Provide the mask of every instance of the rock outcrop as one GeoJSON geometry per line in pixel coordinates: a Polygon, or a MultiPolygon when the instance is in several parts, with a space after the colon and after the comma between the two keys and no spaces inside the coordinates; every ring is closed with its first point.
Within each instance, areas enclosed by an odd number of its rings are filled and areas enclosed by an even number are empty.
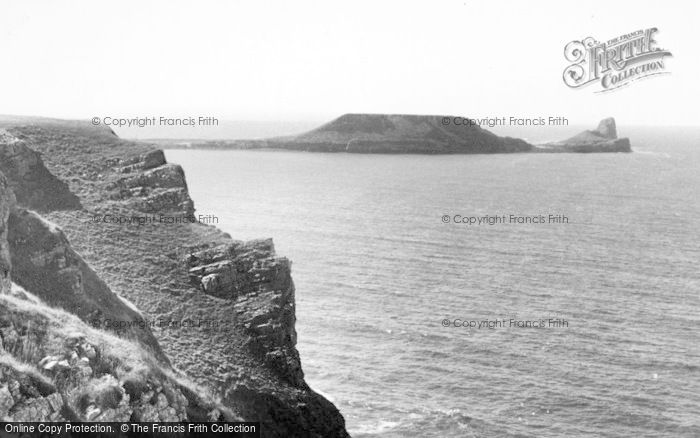
{"type": "Polygon", "coordinates": [[[291,263],[285,258],[276,257],[271,238],[246,242],[238,241],[222,246],[210,248],[192,253],[186,256],[185,260],[190,280],[206,294],[243,303],[239,311],[242,324],[249,333],[248,344],[275,372],[295,386],[305,386],[298,353],[295,348],[296,343],[294,286],[291,277],[291,263]],[[261,299],[264,305],[248,305],[261,299]],[[248,297],[252,293],[255,297],[248,297]]]}
{"type": "Polygon", "coordinates": [[[151,213],[173,211],[182,212],[190,217],[194,212],[194,205],[188,193],[184,173],[180,165],[166,163],[164,154],[162,150],[154,150],[126,160],[112,161],[116,171],[127,175],[116,180],[108,187],[112,192],[111,198],[128,200],[130,206],[142,212],[151,213]]]}
{"type": "Polygon", "coordinates": [[[586,130],[568,139],[559,142],[537,145],[534,151],[539,152],[550,152],[552,153],[561,152],[595,153],[604,152],[632,152],[629,138],[618,138],[616,124],[614,118],[607,118],[600,121],[596,130],[586,130]]]}
{"type": "Polygon", "coordinates": [[[262,239],[245,242],[237,240],[225,245],[207,249],[190,254],[186,258],[189,276],[191,281],[206,293],[223,298],[234,299],[241,295],[267,288],[275,290],[286,289],[290,287],[291,273],[291,263],[285,258],[276,257],[272,239],[262,239]]]}
{"type": "Polygon", "coordinates": [[[46,210],[79,208],[80,204],[77,196],[70,192],[66,183],[58,179],[47,170],[39,154],[27,146],[25,142],[10,134],[4,130],[0,129],[0,169],[6,176],[19,204],[35,210],[41,211],[46,210]]]}
{"type": "Polygon", "coordinates": [[[295,347],[297,343],[295,305],[295,290],[291,275],[291,263],[285,258],[277,258],[271,238],[246,242],[236,241],[194,250],[185,255],[184,262],[190,281],[204,294],[223,299],[233,304],[236,314],[235,323],[240,326],[244,335],[243,346],[290,388],[286,391],[238,372],[225,376],[222,385],[224,402],[245,417],[259,421],[270,436],[327,436],[338,437],[347,436],[341,416],[332,404],[311,390],[305,382],[299,354],[295,347]]]}
{"type": "Polygon", "coordinates": [[[78,314],[84,314],[99,305],[102,316],[141,319],[140,315],[115,296],[71,248],[62,232],[33,213],[18,207],[4,175],[0,171],[0,265],[3,275],[0,284],[0,419],[8,421],[237,421],[241,418],[220,404],[205,391],[196,388],[184,377],[171,370],[151,332],[138,333],[139,340],[152,345],[148,348],[89,326],[74,314],[57,307],[62,307],[78,314]],[[30,288],[41,292],[54,306],[49,306],[40,298],[12,282],[11,274],[15,274],[30,288]],[[157,358],[152,355],[155,349],[163,357],[157,358]],[[19,266],[12,266],[12,260],[18,261],[19,266]],[[7,243],[8,235],[14,245],[7,243]]]}
{"type": "Polygon", "coordinates": [[[294,302],[294,287],[291,277],[291,263],[285,258],[276,257],[271,239],[244,242],[236,241],[227,245],[195,252],[185,257],[190,280],[205,293],[222,298],[233,300],[244,298],[240,313],[243,326],[250,332],[249,344],[272,369],[295,386],[304,386],[303,375],[298,354],[295,349],[296,341],[294,302]],[[248,301],[253,302],[258,300],[262,294],[265,305],[249,305],[248,301]],[[245,297],[250,294],[256,294],[253,298],[245,297]]]}

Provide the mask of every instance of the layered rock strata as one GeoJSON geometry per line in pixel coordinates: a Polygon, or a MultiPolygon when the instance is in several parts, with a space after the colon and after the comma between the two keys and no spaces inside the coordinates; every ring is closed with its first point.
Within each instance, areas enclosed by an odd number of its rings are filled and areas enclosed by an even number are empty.
{"type": "MultiPolygon", "coordinates": [[[[113,132],[83,123],[55,121],[0,121],[0,128],[40,153],[48,171],[67,184],[80,200],[80,207],[64,209],[48,208],[39,217],[20,202],[9,213],[8,252],[19,282],[45,300],[67,297],[65,309],[88,321],[97,310],[116,313],[108,317],[146,323],[164,356],[200,389],[188,393],[178,385],[179,391],[189,400],[198,400],[196,412],[206,417],[215,411],[262,423],[263,437],[346,437],[343,418],[333,404],[311,390],[305,382],[296,345],[294,288],[289,261],[276,255],[271,240],[239,242],[215,228],[191,222],[131,221],[104,221],[104,217],[122,219],[193,214],[193,208],[181,167],[166,163],[162,152],[143,144],[120,140],[113,132]],[[127,314],[106,292],[113,291],[139,309],[127,314]],[[223,403],[215,410],[201,400],[210,392],[223,403]],[[61,286],[52,293],[47,286],[52,281],[61,286]]],[[[148,403],[159,405],[157,412],[139,410],[132,401],[151,391],[147,388],[128,395],[132,418],[183,418],[178,398],[167,396],[167,407],[155,390],[148,403]]],[[[67,370],[85,358],[81,351],[52,351],[36,355],[36,367],[67,370]]],[[[157,349],[150,350],[145,333],[118,334],[130,339],[162,369],[170,369],[166,360],[157,359],[157,349]]],[[[80,418],[102,418],[92,410],[82,409],[80,418]]],[[[86,342],[93,346],[100,344],[88,335],[86,342]]],[[[98,386],[113,387],[116,382],[108,381],[98,386]]],[[[87,400],[79,406],[101,405],[87,400]]],[[[110,408],[120,413],[123,405],[110,408]]],[[[53,325],[46,332],[57,330],[53,325]]]]}

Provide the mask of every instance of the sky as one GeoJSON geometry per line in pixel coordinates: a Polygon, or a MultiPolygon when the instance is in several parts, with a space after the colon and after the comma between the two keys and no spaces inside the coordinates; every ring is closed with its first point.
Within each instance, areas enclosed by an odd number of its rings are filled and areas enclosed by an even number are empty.
{"type": "Polygon", "coordinates": [[[698,125],[696,103],[700,95],[700,54],[697,27],[700,17],[698,2],[648,1],[598,1],[576,2],[550,1],[255,1],[14,1],[2,0],[0,19],[0,114],[36,115],[62,118],[184,116],[212,116],[224,120],[287,122],[331,119],[345,113],[447,114],[474,117],[502,116],[531,117],[564,116],[574,124],[591,124],[611,114],[622,124],[663,125],[698,125]],[[648,27],[657,27],[656,42],[674,55],[665,59],[668,74],[642,80],[611,93],[594,93],[592,88],[570,89],[563,83],[564,47],[570,41],[591,36],[601,41],[648,27]]]}

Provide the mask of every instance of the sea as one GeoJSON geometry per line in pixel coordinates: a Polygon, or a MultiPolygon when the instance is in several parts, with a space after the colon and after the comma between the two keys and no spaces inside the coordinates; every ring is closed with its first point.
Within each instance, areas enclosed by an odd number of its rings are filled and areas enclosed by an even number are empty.
{"type": "Polygon", "coordinates": [[[384,155],[256,151],[166,150],[168,162],[182,164],[198,214],[217,216],[218,227],[240,240],[273,237],[278,254],[292,259],[292,274],[296,286],[298,346],[307,383],[338,406],[353,437],[700,437],[700,128],[635,128],[625,129],[635,152],[626,154],[384,155]]]}

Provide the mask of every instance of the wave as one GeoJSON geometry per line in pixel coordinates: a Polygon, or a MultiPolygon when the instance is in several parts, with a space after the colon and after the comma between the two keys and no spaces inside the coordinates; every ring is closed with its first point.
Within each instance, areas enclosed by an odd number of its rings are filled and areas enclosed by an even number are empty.
{"type": "Polygon", "coordinates": [[[399,418],[388,419],[384,418],[365,423],[348,431],[357,438],[380,436],[384,437],[389,436],[401,437],[406,436],[432,436],[439,431],[441,436],[482,436],[475,430],[469,433],[474,418],[464,414],[460,409],[431,410],[425,409],[418,411],[401,412],[394,414],[399,418]]]}
{"type": "Polygon", "coordinates": [[[664,158],[671,158],[671,155],[667,153],[663,152],[651,151],[640,150],[634,149],[634,152],[638,154],[646,155],[657,156],[664,158]]]}

